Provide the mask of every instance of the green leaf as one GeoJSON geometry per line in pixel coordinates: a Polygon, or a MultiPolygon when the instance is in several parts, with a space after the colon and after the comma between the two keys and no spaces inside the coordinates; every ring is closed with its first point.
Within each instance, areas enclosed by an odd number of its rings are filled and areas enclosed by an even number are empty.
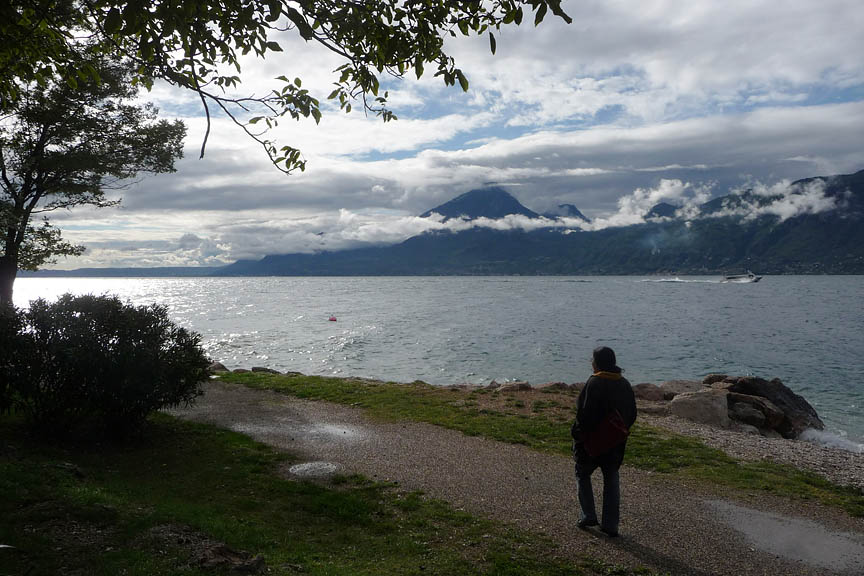
{"type": "Polygon", "coordinates": [[[467,79],[464,75],[461,70],[457,69],[455,72],[456,76],[463,91],[467,92],[469,88],[469,83],[467,79]]]}
{"type": "Polygon", "coordinates": [[[105,20],[104,25],[105,30],[108,34],[112,34],[120,30],[123,20],[121,13],[117,8],[112,8],[109,12],[105,20]]]}
{"type": "Polygon", "coordinates": [[[494,55],[496,52],[496,40],[493,33],[490,32],[489,36],[490,40],[490,44],[491,52],[494,55]]]}
{"type": "Polygon", "coordinates": [[[279,19],[281,12],[281,4],[280,0],[267,0],[268,9],[269,13],[266,19],[269,22],[273,22],[279,19]]]}
{"type": "Polygon", "coordinates": [[[547,6],[544,2],[544,4],[540,4],[535,15],[535,20],[534,22],[535,26],[539,25],[543,20],[546,14],[547,10],[547,6]]]}
{"type": "Polygon", "coordinates": [[[276,52],[281,52],[283,51],[281,47],[277,42],[273,41],[270,41],[266,42],[265,47],[270,50],[276,52]]]}

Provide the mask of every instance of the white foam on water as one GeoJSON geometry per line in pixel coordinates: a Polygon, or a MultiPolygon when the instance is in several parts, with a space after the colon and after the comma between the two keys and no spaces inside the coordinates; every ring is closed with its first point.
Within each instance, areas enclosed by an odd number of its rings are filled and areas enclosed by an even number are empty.
{"type": "Polygon", "coordinates": [[[679,277],[675,277],[673,278],[651,279],[643,279],[638,282],[666,283],[699,283],[718,284],[723,282],[719,280],[693,279],[682,279],[679,277]]]}
{"type": "Polygon", "coordinates": [[[860,454],[864,453],[864,444],[856,442],[847,438],[844,433],[837,434],[830,432],[812,429],[808,429],[800,434],[799,439],[814,443],[841,449],[847,451],[860,454]]]}

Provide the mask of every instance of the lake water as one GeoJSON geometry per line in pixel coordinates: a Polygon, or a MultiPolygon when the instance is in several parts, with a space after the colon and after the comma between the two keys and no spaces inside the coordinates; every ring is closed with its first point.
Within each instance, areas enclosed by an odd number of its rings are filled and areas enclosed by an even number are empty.
{"type": "Polygon", "coordinates": [[[546,381],[584,381],[590,373],[590,351],[600,343],[614,348],[630,382],[660,382],[671,379],[698,379],[711,372],[778,378],[814,405],[831,435],[827,439],[855,450],[864,446],[864,313],[864,276],[770,276],[755,284],[723,284],[715,278],[627,277],[594,277],[236,278],[150,279],[24,278],[15,281],[15,303],[23,307],[36,296],[51,299],[64,292],[117,295],[136,304],[162,302],[176,322],[201,333],[209,355],[230,368],[263,366],[312,374],[360,376],[409,382],[418,379],[439,385],[511,380],[546,381]]]}

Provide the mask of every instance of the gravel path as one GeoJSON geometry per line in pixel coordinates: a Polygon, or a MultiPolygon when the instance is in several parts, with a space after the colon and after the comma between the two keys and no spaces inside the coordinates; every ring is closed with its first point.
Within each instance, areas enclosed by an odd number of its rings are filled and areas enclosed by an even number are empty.
{"type": "MultiPolygon", "coordinates": [[[[174,411],[179,416],[231,428],[311,462],[331,462],[343,470],[397,483],[406,490],[419,490],[477,515],[515,524],[529,531],[545,533],[559,546],[559,553],[568,556],[589,555],[609,562],[646,566],[674,574],[751,575],[830,574],[859,575],[864,573],[864,521],[827,507],[755,494],[729,494],[668,476],[622,467],[622,538],[609,539],[577,529],[578,508],[571,460],[564,457],[540,454],[524,447],[500,443],[421,423],[383,423],[367,419],[362,410],[323,402],[305,401],[275,393],[212,381],[206,385],[206,392],[194,408],[174,411]]],[[[595,477],[595,493],[603,486],[598,473],[595,477]]]]}

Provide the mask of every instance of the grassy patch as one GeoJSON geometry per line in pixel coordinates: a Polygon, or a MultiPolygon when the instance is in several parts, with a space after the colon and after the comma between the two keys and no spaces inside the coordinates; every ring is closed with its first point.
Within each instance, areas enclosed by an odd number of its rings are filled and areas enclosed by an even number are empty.
{"type": "Polygon", "coordinates": [[[206,568],[201,551],[223,544],[251,558],[260,554],[269,574],[369,575],[374,574],[600,574],[620,570],[586,559],[577,565],[554,557],[551,544],[543,538],[473,517],[415,493],[407,494],[357,476],[338,476],[327,482],[304,482],[286,479],[277,471],[292,459],[238,433],[158,415],[151,422],[146,437],[133,445],[93,447],[47,445],[29,439],[16,419],[0,417],[0,543],[15,547],[0,549],[0,573],[5,575],[75,574],[178,575],[227,574],[230,566],[206,568]]]}
{"type": "MultiPolygon", "coordinates": [[[[355,379],[311,376],[283,376],[259,373],[231,374],[221,376],[225,381],[243,384],[249,387],[281,391],[299,397],[364,407],[372,417],[387,420],[409,420],[425,422],[505,442],[525,445],[544,452],[570,454],[569,426],[574,416],[575,396],[562,393],[526,402],[530,392],[519,397],[462,388],[441,388],[422,383],[403,384],[355,379]]],[[[723,452],[707,446],[698,440],[637,423],[631,433],[625,463],[635,467],[665,473],[677,473],[718,485],[772,493],[789,497],[816,501],[841,508],[855,516],[864,516],[864,492],[855,488],[838,486],[813,473],[772,462],[746,462],[734,460],[723,452]]]]}

